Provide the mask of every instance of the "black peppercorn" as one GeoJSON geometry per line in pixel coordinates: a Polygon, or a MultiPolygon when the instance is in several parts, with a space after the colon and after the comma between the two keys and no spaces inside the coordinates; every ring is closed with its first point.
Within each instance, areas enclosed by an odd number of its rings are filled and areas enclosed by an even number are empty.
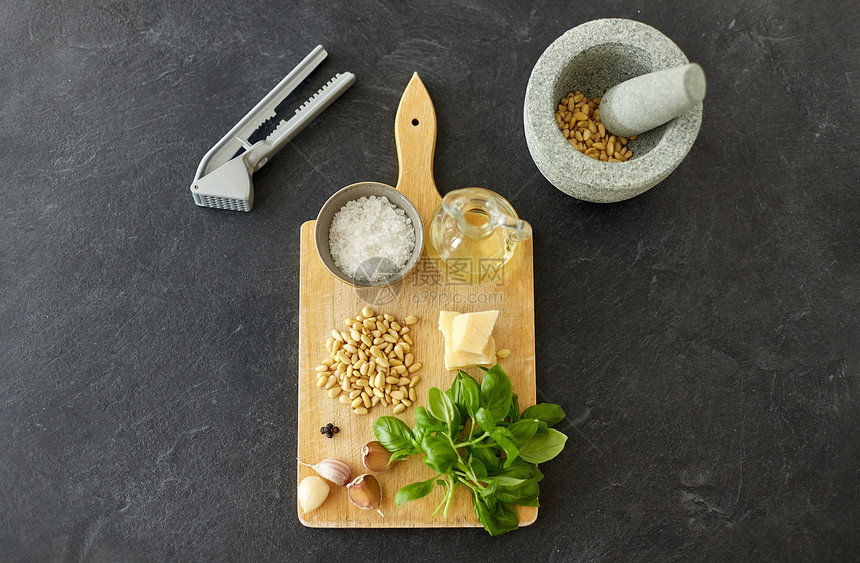
{"type": "Polygon", "coordinates": [[[320,428],[320,433],[325,435],[328,438],[332,438],[334,434],[339,433],[339,428],[331,423],[330,422],[320,428]]]}

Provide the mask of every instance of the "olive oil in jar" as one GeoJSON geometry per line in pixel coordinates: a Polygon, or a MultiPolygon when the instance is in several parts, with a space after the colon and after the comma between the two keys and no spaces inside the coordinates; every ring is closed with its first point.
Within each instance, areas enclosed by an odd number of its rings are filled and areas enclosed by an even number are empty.
{"type": "Polygon", "coordinates": [[[448,193],[436,211],[427,229],[427,248],[428,256],[439,271],[443,273],[449,282],[473,285],[502,281],[501,271],[514,255],[517,243],[528,239],[531,235],[531,228],[528,223],[519,219],[510,204],[495,192],[480,188],[466,188],[448,193]]]}

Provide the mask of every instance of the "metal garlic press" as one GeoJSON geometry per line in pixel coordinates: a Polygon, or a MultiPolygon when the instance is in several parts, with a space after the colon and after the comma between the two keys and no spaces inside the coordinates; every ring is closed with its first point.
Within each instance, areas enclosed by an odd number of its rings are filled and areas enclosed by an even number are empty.
{"type": "Polygon", "coordinates": [[[195,203],[200,206],[239,211],[250,211],[253,204],[253,192],[252,175],[266,164],[277,152],[354,83],[356,77],[350,72],[338,73],[301,106],[289,120],[282,120],[266,138],[251,144],[248,139],[267,121],[276,116],[276,108],[328,55],[320,44],[215,145],[204,156],[198,167],[191,189],[195,203]]]}

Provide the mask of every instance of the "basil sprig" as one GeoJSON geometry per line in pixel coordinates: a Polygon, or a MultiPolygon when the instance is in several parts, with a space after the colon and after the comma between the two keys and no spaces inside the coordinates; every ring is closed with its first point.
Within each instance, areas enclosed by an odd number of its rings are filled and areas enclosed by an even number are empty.
{"type": "Polygon", "coordinates": [[[380,417],[374,422],[373,429],[376,438],[392,455],[392,459],[401,459],[412,455],[423,454],[423,462],[436,474],[431,478],[405,486],[396,493],[395,502],[398,506],[429,495],[437,484],[443,488],[444,495],[433,515],[442,511],[446,517],[456,486],[463,486],[469,491],[477,518],[491,535],[495,536],[518,528],[518,516],[514,505],[538,506],[539,482],[543,476],[536,465],[554,458],[563,450],[567,436],[552,427],[564,418],[565,413],[559,405],[544,403],[529,407],[520,413],[517,395],[513,393],[510,379],[498,364],[486,371],[480,384],[466,372],[459,370],[447,392],[431,387],[428,396],[428,406],[415,408],[415,428],[411,429],[399,419],[389,416],[380,417]]]}

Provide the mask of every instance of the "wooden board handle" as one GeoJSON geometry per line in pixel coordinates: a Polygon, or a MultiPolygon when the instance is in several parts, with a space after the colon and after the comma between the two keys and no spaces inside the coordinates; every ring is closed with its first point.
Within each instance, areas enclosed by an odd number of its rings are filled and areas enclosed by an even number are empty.
{"type": "Polygon", "coordinates": [[[437,130],[435,110],[432,101],[426,88],[416,72],[409,82],[400,101],[395,120],[395,137],[399,166],[399,174],[396,189],[402,192],[417,208],[425,224],[429,221],[432,214],[441,201],[433,176],[433,163],[437,130]]]}

